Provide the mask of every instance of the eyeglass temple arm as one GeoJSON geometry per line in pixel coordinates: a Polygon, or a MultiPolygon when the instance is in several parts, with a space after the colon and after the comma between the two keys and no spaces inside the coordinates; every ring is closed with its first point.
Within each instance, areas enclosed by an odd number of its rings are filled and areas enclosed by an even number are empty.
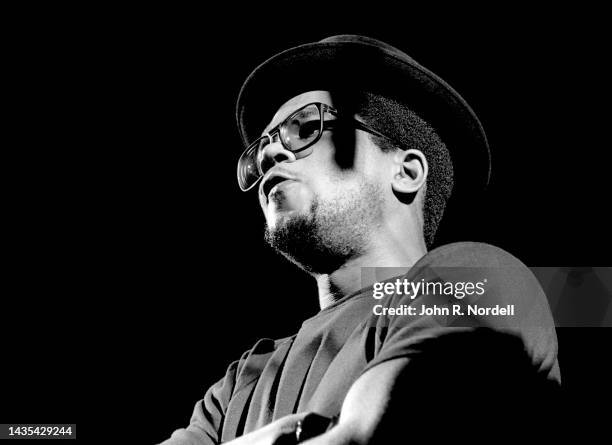
{"type": "MultiPolygon", "coordinates": [[[[398,148],[403,149],[400,143],[394,139],[374,129],[368,125],[354,118],[348,119],[355,124],[356,128],[387,140],[398,148]]],[[[338,111],[334,108],[326,104],[322,104],[322,112],[329,112],[337,117],[338,111]]]]}
{"type": "Polygon", "coordinates": [[[356,128],[382,138],[390,142],[398,148],[403,149],[401,143],[394,139],[374,129],[368,125],[356,119],[352,119],[356,127],[356,128]]]}

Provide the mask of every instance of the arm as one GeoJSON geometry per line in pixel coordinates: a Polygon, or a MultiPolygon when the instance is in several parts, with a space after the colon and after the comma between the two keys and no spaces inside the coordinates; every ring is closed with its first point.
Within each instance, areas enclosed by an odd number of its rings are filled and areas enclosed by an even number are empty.
{"type": "Polygon", "coordinates": [[[290,445],[295,444],[295,432],[297,423],[308,416],[313,416],[320,417],[312,413],[299,413],[283,417],[261,428],[244,435],[224,444],[229,445],[281,445],[285,444],[290,445]]]}
{"type": "MultiPolygon", "coordinates": [[[[409,359],[396,359],[381,364],[364,373],[351,387],[344,401],[338,425],[327,432],[305,443],[313,445],[367,444],[380,424],[390,400],[393,386],[407,364],[409,359]]],[[[307,416],[320,417],[315,414],[307,413],[300,413],[286,416],[262,428],[227,443],[227,445],[263,445],[294,444],[295,428],[297,421],[302,420],[307,416]]],[[[328,418],[320,418],[322,422],[329,422],[328,418]]]]}
{"type": "Polygon", "coordinates": [[[351,387],[343,403],[338,425],[328,432],[304,443],[311,445],[369,444],[377,429],[382,422],[391,401],[394,384],[410,360],[404,358],[400,358],[383,363],[365,372],[351,387]]]}
{"type": "Polygon", "coordinates": [[[561,407],[558,383],[548,379],[546,373],[539,373],[524,350],[523,342],[515,337],[502,338],[498,350],[482,349],[480,340],[475,340],[475,349],[465,352],[458,344],[469,339],[459,335],[457,343],[453,340],[446,344],[457,352],[439,350],[430,357],[393,359],[379,364],[363,373],[351,387],[343,403],[338,424],[333,429],[305,443],[309,445],[346,445],[401,444],[414,442],[417,437],[428,436],[437,443],[453,443],[462,438],[470,440],[480,437],[507,437],[513,434],[518,435],[528,431],[531,437],[539,435],[546,436],[558,422],[561,407]]]}
{"type": "Polygon", "coordinates": [[[550,378],[546,369],[542,370],[529,353],[522,338],[518,335],[484,328],[466,330],[450,329],[438,336],[426,338],[413,346],[406,356],[383,361],[366,370],[351,386],[342,405],[339,422],[333,429],[305,443],[312,445],[347,445],[398,444],[409,443],[414,435],[431,435],[438,442],[443,438],[455,440],[459,438],[473,439],[479,436],[499,435],[501,430],[505,436],[530,429],[531,433],[546,432],[546,428],[558,422],[560,395],[558,382],[550,378]]]}

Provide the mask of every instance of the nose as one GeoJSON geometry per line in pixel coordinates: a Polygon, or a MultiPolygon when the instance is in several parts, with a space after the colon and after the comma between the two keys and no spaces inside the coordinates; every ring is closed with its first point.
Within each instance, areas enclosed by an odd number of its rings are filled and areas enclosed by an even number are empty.
{"type": "Polygon", "coordinates": [[[289,150],[286,149],[279,140],[273,137],[270,143],[265,146],[262,150],[260,160],[260,167],[263,174],[264,174],[271,168],[278,163],[283,162],[295,162],[296,158],[295,154],[289,150]]]}

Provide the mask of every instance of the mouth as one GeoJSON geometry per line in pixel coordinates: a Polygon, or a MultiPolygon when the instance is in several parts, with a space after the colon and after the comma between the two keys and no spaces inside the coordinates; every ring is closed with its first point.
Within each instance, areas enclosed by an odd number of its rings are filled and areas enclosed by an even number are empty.
{"type": "Polygon", "coordinates": [[[266,199],[269,199],[269,195],[272,190],[278,185],[288,181],[293,181],[293,178],[288,177],[281,174],[273,174],[268,177],[264,179],[261,190],[266,199]]]}

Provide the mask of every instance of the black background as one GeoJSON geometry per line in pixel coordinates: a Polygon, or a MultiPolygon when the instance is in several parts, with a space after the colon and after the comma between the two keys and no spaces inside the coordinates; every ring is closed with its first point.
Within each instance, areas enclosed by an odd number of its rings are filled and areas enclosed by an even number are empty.
{"type": "MultiPolygon", "coordinates": [[[[295,333],[303,320],[317,311],[315,282],[263,245],[263,219],[254,193],[240,193],[235,180],[235,163],[242,148],[234,123],[234,103],[243,80],[256,65],[282,49],[341,33],[362,33],[397,46],[449,82],[472,105],[487,131],[493,153],[493,177],[486,199],[441,233],[438,243],[465,239],[489,242],[504,248],[530,266],[609,266],[606,208],[610,189],[605,155],[609,148],[603,25],[598,10],[546,10],[402,11],[382,7],[376,16],[364,11],[335,11],[313,5],[295,11],[283,7],[258,14],[236,7],[234,11],[163,9],[34,9],[6,14],[4,19],[9,25],[6,66],[11,76],[8,159],[5,164],[8,259],[2,329],[3,345],[2,422],[77,422],[80,437],[129,433],[144,443],[159,441],[187,423],[194,404],[225,369],[260,337],[281,337],[295,333]]],[[[610,367],[605,359],[612,338],[609,329],[563,328],[558,330],[562,376],[567,394],[589,405],[609,389],[610,367]]]]}

